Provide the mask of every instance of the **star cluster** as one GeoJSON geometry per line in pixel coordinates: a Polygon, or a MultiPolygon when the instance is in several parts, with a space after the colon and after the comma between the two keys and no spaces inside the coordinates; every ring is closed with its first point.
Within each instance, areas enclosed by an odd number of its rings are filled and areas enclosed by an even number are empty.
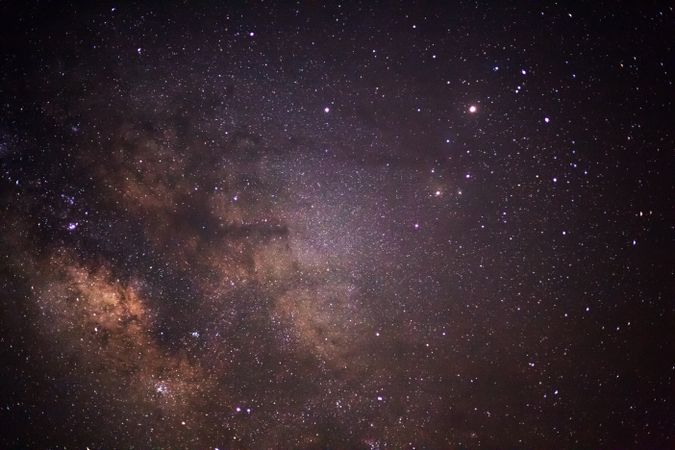
{"type": "Polygon", "coordinates": [[[668,448],[675,445],[673,390],[675,366],[672,242],[673,159],[672,8],[666,5],[543,4],[514,6],[498,3],[313,3],[85,4],[30,2],[0,7],[0,318],[1,446],[9,448],[356,448],[668,448]]]}

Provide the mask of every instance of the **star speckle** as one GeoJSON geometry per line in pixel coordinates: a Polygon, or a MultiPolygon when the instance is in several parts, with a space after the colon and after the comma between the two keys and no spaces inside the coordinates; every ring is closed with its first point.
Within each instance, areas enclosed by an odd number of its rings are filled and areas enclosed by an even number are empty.
{"type": "Polygon", "coordinates": [[[159,382],[155,384],[155,391],[160,394],[164,395],[168,394],[169,390],[169,389],[166,383],[162,382],[159,382]]]}

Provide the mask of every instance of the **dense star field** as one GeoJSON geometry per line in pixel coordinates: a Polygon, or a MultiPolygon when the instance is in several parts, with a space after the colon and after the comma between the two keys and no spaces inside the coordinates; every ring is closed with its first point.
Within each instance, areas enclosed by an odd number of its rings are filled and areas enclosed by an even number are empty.
{"type": "Polygon", "coordinates": [[[0,18],[0,448],[104,449],[235,449],[675,448],[675,316],[673,264],[673,128],[674,10],[668,3],[653,4],[502,2],[301,3],[151,2],[143,3],[2,2],[0,18]]]}

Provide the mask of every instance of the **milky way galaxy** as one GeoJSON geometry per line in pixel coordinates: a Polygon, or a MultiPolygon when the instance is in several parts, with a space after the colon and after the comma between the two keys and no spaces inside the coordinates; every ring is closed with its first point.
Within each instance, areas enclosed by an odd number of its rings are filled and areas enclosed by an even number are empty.
{"type": "Polygon", "coordinates": [[[248,4],[8,2],[0,7],[0,448],[375,449],[524,448],[672,448],[675,444],[675,309],[673,301],[673,9],[666,5],[588,5],[472,3],[265,3],[248,4]]]}

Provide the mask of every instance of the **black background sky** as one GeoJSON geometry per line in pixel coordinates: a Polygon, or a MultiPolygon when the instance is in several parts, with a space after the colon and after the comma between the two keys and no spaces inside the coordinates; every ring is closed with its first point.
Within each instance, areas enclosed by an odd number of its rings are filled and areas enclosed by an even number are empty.
{"type": "Polygon", "coordinates": [[[0,445],[13,448],[674,448],[675,308],[673,302],[673,8],[667,3],[494,2],[196,3],[3,2],[0,6],[0,330],[0,445]]]}

